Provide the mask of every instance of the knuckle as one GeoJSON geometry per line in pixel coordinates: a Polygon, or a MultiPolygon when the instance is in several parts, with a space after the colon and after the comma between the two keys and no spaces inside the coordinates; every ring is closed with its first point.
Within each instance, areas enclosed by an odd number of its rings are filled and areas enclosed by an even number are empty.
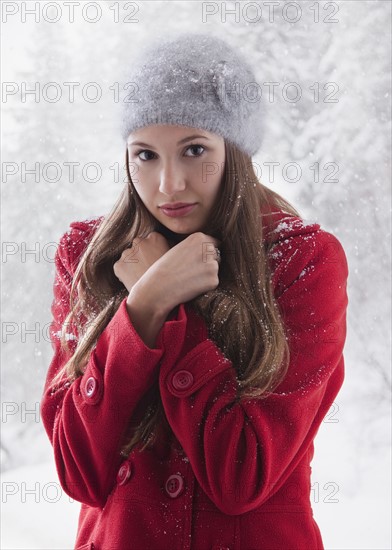
{"type": "Polygon", "coordinates": [[[213,261],[209,262],[210,267],[214,275],[217,276],[217,275],[219,271],[219,263],[214,259],[213,261]]]}
{"type": "Polygon", "coordinates": [[[193,239],[197,241],[202,240],[205,236],[202,232],[198,231],[192,234],[193,239]]]}

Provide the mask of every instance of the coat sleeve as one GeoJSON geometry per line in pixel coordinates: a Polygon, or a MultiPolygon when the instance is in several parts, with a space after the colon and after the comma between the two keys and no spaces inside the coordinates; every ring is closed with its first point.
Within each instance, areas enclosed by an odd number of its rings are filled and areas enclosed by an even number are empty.
{"type": "MultiPolygon", "coordinates": [[[[281,259],[273,277],[275,293],[287,331],[290,354],[289,368],[286,376],[276,389],[263,400],[251,399],[236,401],[236,375],[232,364],[212,341],[207,338],[200,342],[173,366],[163,360],[160,372],[160,388],[166,415],[173,431],[187,455],[195,475],[202,489],[221,511],[230,515],[242,514],[260,506],[282,487],[306,453],[343,382],[344,376],[343,350],[346,334],[347,281],[348,269],[345,253],[337,238],[321,229],[312,236],[288,238],[274,249],[274,256],[281,259]]],[[[189,312],[194,324],[196,317],[189,312]]]]}
{"type": "MultiPolygon", "coordinates": [[[[76,231],[72,230],[62,236],[55,257],[55,279],[53,289],[54,296],[51,307],[52,319],[49,329],[54,353],[48,371],[41,401],[41,415],[44,426],[53,447],[56,466],[61,485],[66,493],[77,501],[93,506],[103,507],[116,481],[116,474],[123,459],[120,454],[124,434],[138,404],[157,376],[157,367],[164,353],[165,338],[173,339],[170,333],[174,327],[180,345],[185,314],[183,307],[179,308],[178,320],[166,321],[157,338],[156,349],[147,347],[134,328],[126,307],[126,298],[122,301],[118,309],[99,337],[95,347],[91,352],[84,374],[70,384],[65,377],[59,387],[54,387],[51,380],[71,355],[60,348],[60,334],[62,325],[69,310],[69,298],[72,279],[73,265],[72,251],[77,247],[76,231]]],[[[78,337],[74,330],[67,328],[67,337],[70,341],[74,352],[78,337]]]]}

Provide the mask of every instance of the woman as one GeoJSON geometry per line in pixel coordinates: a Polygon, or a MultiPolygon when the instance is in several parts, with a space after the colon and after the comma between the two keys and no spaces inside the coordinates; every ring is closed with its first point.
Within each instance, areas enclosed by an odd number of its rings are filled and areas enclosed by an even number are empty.
{"type": "Polygon", "coordinates": [[[128,75],[133,95],[123,111],[123,135],[126,142],[127,185],[108,216],[73,224],[60,240],[56,255],[56,275],[50,332],[54,349],[41,404],[42,418],[53,448],[59,478],[66,493],[82,503],[75,548],[98,550],[323,549],[322,537],[311,513],[310,478],[314,438],[344,379],[343,349],[346,333],[348,263],[339,240],[315,223],[304,222],[297,211],[279,195],[258,182],[250,157],[260,148],[263,118],[260,100],[248,94],[255,77],[246,61],[222,40],[198,33],[157,42],[143,53],[128,75]]]}

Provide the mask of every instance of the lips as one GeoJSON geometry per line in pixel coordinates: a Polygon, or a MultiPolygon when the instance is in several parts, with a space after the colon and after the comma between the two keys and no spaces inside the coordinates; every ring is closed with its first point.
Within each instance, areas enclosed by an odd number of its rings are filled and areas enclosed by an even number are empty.
{"type": "Polygon", "coordinates": [[[191,212],[196,208],[197,204],[198,203],[186,203],[186,205],[185,206],[181,206],[173,207],[173,205],[169,205],[171,206],[170,208],[166,208],[163,206],[160,207],[162,212],[167,216],[172,217],[180,217],[185,216],[191,212]]]}
{"type": "Polygon", "coordinates": [[[167,203],[160,206],[160,208],[167,210],[174,210],[185,207],[189,207],[197,203],[167,203]]]}

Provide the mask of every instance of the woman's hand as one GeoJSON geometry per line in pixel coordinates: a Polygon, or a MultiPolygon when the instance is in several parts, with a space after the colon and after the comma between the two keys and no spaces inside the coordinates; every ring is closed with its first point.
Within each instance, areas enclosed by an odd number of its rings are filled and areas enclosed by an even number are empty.
{"type": "Polygon", "coordinates": [[[215,249],[221,242],[217,239],[201,232],[197,232],[190,235],[182,241],[168,250],[142,276],[133,290],[130,300],[137,294],[140,301],[150,307],[166,314],[178,305],[188,301],[203,293],[216,288],[219,284],[218,272],[219,266],[215,249]]]}
{"type": "Polygon", "coordinates": [[[168,242],[164,236],[157,232],[153,231],[146,237],[142,239],[137,236],[132,243],[132,247],[124,250],[120,258],[113,266],[114,273],[118,279],[122,282],[129,292],[135,284],[154,263],[170,249],[168,242]]]}

